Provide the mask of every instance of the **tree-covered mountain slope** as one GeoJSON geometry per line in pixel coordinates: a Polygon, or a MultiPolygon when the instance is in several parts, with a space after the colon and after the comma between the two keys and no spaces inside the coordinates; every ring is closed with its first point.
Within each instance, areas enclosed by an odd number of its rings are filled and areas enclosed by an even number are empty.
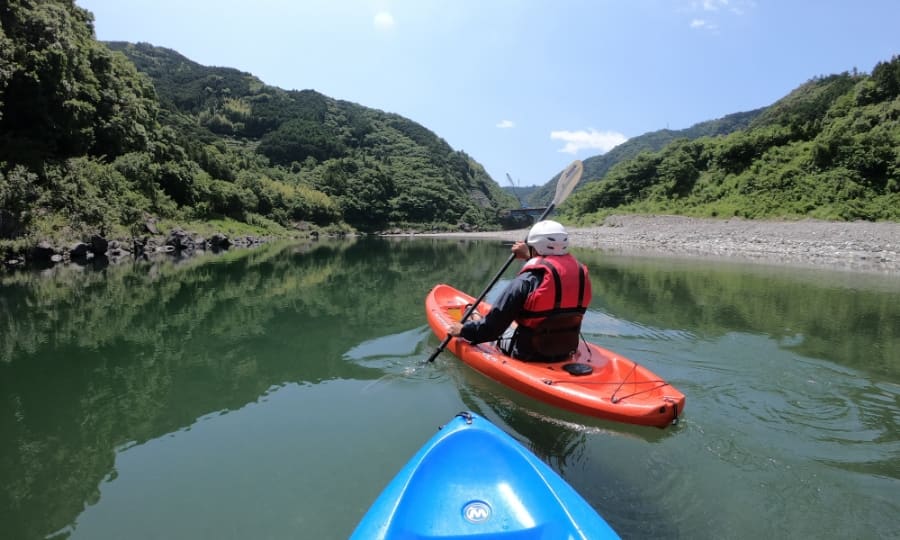
{"type": "Polygon", "coordinates": [[[277,231],[303,221],[315,227],[375,231],[394,226],[425,228],[498,227],[504,210],[519,204],[499,187],[476,161],[416,122],[398,115],[327,97],[313,90],[287,91],[267,85],[252,75],[232,69],[204,67],[174,52],[144,44],[100,43],[95,39],[92,14],[69,0],[9,0],[0,17],[0,244],[14,250],[41,237],[64,241],[94,234],[127,235],[149,215],[174,222],[215,222],[226,219],[277,231]]]}
{"type": "MultiPolygon", "coordinates": [[[[229,68],[200,66],[174,51],[145,44],[117,43],[108,43],[111,49],[123,52],[139,70],[151,77],[164,108],[178,115],[186,115],[205,130],[267,158],[274,165],[293,171],[303,180],[337,200],[347,222],[366,231],[396,223],[496,225],[497,211],[514,205],[514,198],[503,192],[478,163],[463,152],[454,151],[444,140],[419,124],[401,116],[330,98],[312,90],[288,91],[266,85],[251,75],[229,68]]],[[[175,120],[172,125],[187,135],[196,131],[175,120]]]]}
{"type": "Polygon", "coordinates": [[[747,127],[726,135],[674,140],[657,152],[644,152],[611,168],[601,180],[588,184],[568,200],[565,209],[567,217],[584,224],[596,222],[612,212],[669,213],[697,216],[741,217],[761,219],[806,217],[841,220],[900,220],[900,56],[877,64],[871,74],[847,73],[812,79],[758,114],[747,127]]]}

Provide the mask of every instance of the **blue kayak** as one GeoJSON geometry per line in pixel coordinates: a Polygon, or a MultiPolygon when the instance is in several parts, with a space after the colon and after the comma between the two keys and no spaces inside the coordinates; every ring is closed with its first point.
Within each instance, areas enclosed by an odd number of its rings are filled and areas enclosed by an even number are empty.
{"type": "Polygon", "coordinates": [[[488,538],[507,539],[612,539],[620,538],[598,513],[560,476],[521,444],[485,419],[473,413],[465,412],[457,415],[427,442],[383,490],[356,528],[350,540],[488,538]]]}

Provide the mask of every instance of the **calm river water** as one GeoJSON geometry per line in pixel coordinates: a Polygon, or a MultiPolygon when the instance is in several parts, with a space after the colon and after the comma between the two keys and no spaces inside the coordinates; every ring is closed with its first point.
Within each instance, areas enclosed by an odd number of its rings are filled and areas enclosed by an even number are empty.
{"type": "Polygon", "coordinates": [[[589,250],[575,251],[591,268],[595,294],[584,328],[585,337],[646,365],[688,395],[682,422],[663,430],[600,421],[554,409],[493,383],[444,352],[432,364],[422,363],[438,344],[424,321],[424,295],[440,281],[477,294],[507,259],[509,247],[498,242],[433,239],[367,240],[269,246],[184,261],[0,275],[0,537],[10,540],[52,538],[95,539],[346,539],[379,491],[435,430],[463,409],[482,414],[529,447],[568,480],[624,538],[744,539],[771,538],[897,538],[900,527],[900,277],[668,258],[626,257],[589,250]]]}

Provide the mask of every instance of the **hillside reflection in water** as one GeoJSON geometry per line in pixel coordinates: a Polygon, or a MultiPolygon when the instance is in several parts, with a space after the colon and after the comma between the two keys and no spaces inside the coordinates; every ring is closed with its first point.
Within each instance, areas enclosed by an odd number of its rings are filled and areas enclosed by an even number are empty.
{"type": "MultiPolygon", "coordinates": [[[[545,406],[488,380],[443,352],[433,364],[422,363],[438,344],[425,323],[423,297],[440,281],[478,294],[509,255],[501,242],[401,238],[277,245],[180,262],[2,275],[0,294],[0,519],[7,538],[108,538],[291,537],[346,538],[384,484],[437,428],[462,409],[474,410],[506,429],[563,474],[624,537],[755,538],[763,535],[830,538],[891,536],[900,526],[900,468],[896,460],[900,428],[900,280],[894,277],[700,261],[617,256],[587,249],[575,251],[590,267],[596,294],[583,329],[586,338],[645,364],[688,395],[683,422],[664,430],[603,422],[545,406]]],[[[512,267],[489,299],[515,274],[512,267]]]]}

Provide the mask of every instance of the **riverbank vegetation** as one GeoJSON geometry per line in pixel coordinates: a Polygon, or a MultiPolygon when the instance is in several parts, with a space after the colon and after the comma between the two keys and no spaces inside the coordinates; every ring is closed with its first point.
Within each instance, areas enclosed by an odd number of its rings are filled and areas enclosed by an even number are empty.
{"type": "Polygon", "coordinates": [[[565,207],[565,217],[581,224],[595,224],[611,213],[676,214],[699,217],[741,217],[755,219],[812,218],[831,220],[900,220],[900,56],[876,65],[871,75],[846,73],[813,79],[755,116],[746,127],[725,135],[675,139],[656,152],[643,152],[610,168],[603,177],[587,177],[565,207]]]}

